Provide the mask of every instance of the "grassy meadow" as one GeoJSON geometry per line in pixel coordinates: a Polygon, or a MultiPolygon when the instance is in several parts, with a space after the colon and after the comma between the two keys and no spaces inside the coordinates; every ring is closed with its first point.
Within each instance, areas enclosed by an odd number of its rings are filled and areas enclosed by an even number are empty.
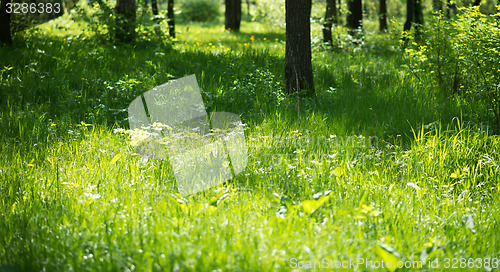
{"type": "Polygon", "coordinates": [[[313,23],[313,65],[317,95],[313,98],[287,97],[284,93],[284,62],[285,36],[283,26],[255,21],[243,21],[241,33],[224,32],[222,23],[177,23],[177,39],[158,38],[149,28],[140,28],[135,45],[116,45],[101,42],[86,31],[86,23],[65,16],[15,36],[15,47],[0,50],[0,271],[287,271],[310,265],[321,271],[317,264],[358,261],[358,267],[336,267],[334,271],[395,271],[396,262],[423,262],[423,267],[410,266],[397,271],[456,271],[496,271],[500,255],[500,137],[481,111],[462,97],[443,95],[424,71],[416,76],[399,42],[401,22],[395,20],[389,33],[381,34],[368,29],[362,44],[351,43],[342,28],[335,29],[338,44],[333,49],[321,45],[321,28],[313,23]],[[120,131],[128,128],[127,107],[133,99],[153,87],[190,74],[196,74],[207,111],[231,112],[239,114],[244,124],[249,157],[246,169],[227,183],[185,198],[179,196],[169,160],[143,160],[133,151],[128,136],[120,131]],[[392,262],[392,268],[375,268],[383,260],[392,262]]]}

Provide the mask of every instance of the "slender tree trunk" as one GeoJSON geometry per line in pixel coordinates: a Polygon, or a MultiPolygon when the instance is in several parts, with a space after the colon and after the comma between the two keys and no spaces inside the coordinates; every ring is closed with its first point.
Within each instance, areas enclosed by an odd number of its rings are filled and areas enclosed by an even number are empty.
{"type": "Polygon", "coordinates": [[[341,0],[338,0],[338,5],[335,6],[339,8],[336,9],[336,17],[334,17],[334,23],[338,25],[341,25],[342,23],[342,5],[341,0]]]}
{"type": "Polygon", "coordinates": [[[2,42],[3,43],[10,45],[13,43],[12,38],[10,26],[10,13],[7,13],[7,3],[11,3],[11,0],[1,0],[0,15],[0,46],[2,42]]]}
{"type": "Polygon", "coordinates": [[[307,90],[308,95],[313,96],[315,92],[314,87],[313,75],[311,59],[311,45],[310,22],[310,17],[312,4],[311,0],[285,0],[286,32],[286,42],[285,65],[286,92],[290,94],[307,90]]]}
{"type": "Polygon", "coordinates": [[[136,34],[135,30],[136,22],[136,0],[117,0],[116,7],[116,29],[115,36],[118,41],[127,43],[134,42],[136,34]]]}
{"type": "Polygon", "coordinates": [[[409,31],[411,28],[413,22],[414,14],[414,0],[407,0],[406,7],[407,5],[407,14],[406,19],[403,30],[405,31],[409,31]]]}
{"type": "Polygon", "coordinates": [[[338,25],[339,23],[340,1],[340,0],[339,1],[339,5],[337,6],[336,0],[333,0],[332,3],[332,14],[333,12],[332,18],[332,22],[334,25],[338,25]]]}
{"type": "Polygon", "coordinates": [[[448,19],[450,19],[452,15],[452,14],[456,14],[457,13],[457,9],[456,4],[451,2],[451,0],[447,0],[446,4],[447,6],[447,11],[446,15],[448,19]]]}
{"type": "Polygon", "coordinates": [[[361,30],[362,30],[362,0],[347,0],[348,2],[348,7],[349,13],[347,17],[347,26],[350,30],[350,34],[354,36],[358,36],[359,35],[361,30]]]}
{"type": "MultiPolygon", "coordinates": [[[[407,0],[407,18],[403,30],[406,32],[410,31],[412,25],[414,25],[415,29],[414,35],[417,40],[421,37],[420,29],[424,22],[423,15],[423,13],[422,0],[407,0]]],[[[407,34],[405,34],[405,37],[402,38],[407,42],[408,40],[407,34]]]]}
{"type": "Polygon", "coordinates": [[[332,36],[332,30],[335,2],[335,0],[327,0],[326,3],[325,22],[323,26],[323,34],[324,42],[327,43],[331,44],[333,43],[332,36]]]}
{"type": "Polygon", "coordinates": [[[414,0],[414,10],[415,30],[415,38],[418,39],[422,36],[421,35],[420,30],[424,23],[423,10],[422,0],[414,0]]]}
{"type": "Polygon", "coordinates": [[[173,38],[175,38],[175,28],[174,9],[174,0],[168,0],[167,17],[168,21],[169,35],[173,38]]]}
{"type": "Polygon", "coordinates": [[[152,11],[154,16],[157,16],[159,13],[157,0],[153,0],[151,1],[152,7],[152,11]]]}
{"type": "Polygon", "coordinates": [[[225,0],[225,29],[230,31],[239,32],[241,19],[241,0],[225,0]]]}
{"type": "Polygon", "coordinates": [[[387,21],[387,0],[378,0],[380,1],[379,4],[380,4],[379,9],[379,28],[380,32],[387,32],[388,28],[387,21]]]}
{"type": "Polygon", "coordinates": [[[151,1],[153,16],[154,14],[154,19],[155,27],[154,25],[155,32],[158,36],[162,36],[162,34],[160,26],[161,20],[158,16],[159,15],[158,4],[157,0],[153,0],[151,1]]]}

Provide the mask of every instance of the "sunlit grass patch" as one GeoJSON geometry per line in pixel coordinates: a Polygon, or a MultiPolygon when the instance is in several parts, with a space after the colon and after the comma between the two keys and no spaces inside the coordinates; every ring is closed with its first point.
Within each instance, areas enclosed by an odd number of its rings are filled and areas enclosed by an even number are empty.
{"type": "Polygon", "coordinates": [[[403,261],[430,260],[449,258],[472,259],[478,266],[478,258],[498,258],[499,240],[499,137],[475,122],[461,101],[438,96],[427,83],[412,76],[392,34],[367,33],[364,43],[356,46],[344,35],[337,49],[314,44],[313,61],[317,94],[315,98],[287,97],[284,93],[284,34],[282,30],[260,22],[244,22],[240,33],[225,32],[222,24],[179,24],[177,40],[146,40],[151,33],[142,33],[138,43],[133,46],[108,44],[80,35],[82,28],[57,29],[67,19],[61,18],[19,38],[27,47],[0,51],[3,62],[0,68],[0,128],[0,215],[0,265],[23,271],[47,270],[100,271],[130,270],[151,271],[211,271],[216,270],[287,271],[292,269],[292,259],[307,261],[392,258],[403,261]],[[134,98],[156,86],[190,74],[196,74],[207,111],[233,112],[242,117],[248,150],[248,164],[244,171],[226,183],[193,195],[180,197],[170,159],[143,159],[136,151],[128,134],[127,107],[134,98]]]}

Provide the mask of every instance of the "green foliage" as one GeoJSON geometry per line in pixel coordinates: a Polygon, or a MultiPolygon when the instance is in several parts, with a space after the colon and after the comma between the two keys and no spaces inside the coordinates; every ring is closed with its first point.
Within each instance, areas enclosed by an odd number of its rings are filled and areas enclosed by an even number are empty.
{"type": "Polygon", "coordinates": [[[91,33],[93,37],[103,42],[112,41],[114,38],[116,18],[116,15],[111,5],[110,1],[104,0],[100,1],[92,1],[90,6],[87,1],[80,1],[76,4],[75,8],[71,10],[72,16],[70,17],[76,21],[81,21],[85,22],[88,26],[91,33]]]}
{"type": "Polygon", "coordinates": [[[29,271],[233,271],[292,271],[290,260],[355,259],[404,261],[440,259],[440,268],[431,271],[448,271],[442,267],[445,258],[477,259],[498,257],[500,209],[499,137],[475,126],[455,122],[465,108],[456,101],[432,93],[436,80],[422,75],[420,80],[401,67],[405,62],[393,34],[368,33],[358,46],[343,36],[334,51],[317,46],[312,51],[317,93],[315,100],[283,96],[284,32],[265,23],[251,22],[243,23],[241,34],[224,31],[220,24],[181,23],[182,35],[168,47],[141,29],[137,34],[145,36],[134,46],[115,46],[91,40],[87,24],[62,17],[16,38],[25,46],[0,51],[0,168],[0,270],[29,271]],[[244,132],[249,154],[247,168],[228,183],[185,198],[178,196],[174,173],[168,160],[145,160],[135,154],[132,140],[127,133],[127,107],[134,98],[157,85],[193,73],[197,76],[207,111],[226,111],[240,114],[245,124],[244,132]]]}
{"type": "Polygon", "coordinates": [[[255,113],[259,113],[263,112],[270,113],[277,109],[277,107],[284,98],[283,87],[280,82],[273,73],[267,70],[262,71],[262,68],[253,67],[248,74],[243,77],[234,80],[230,87],[226,90],[222,89],[221,92],[223,101],[237,112],[241,111],[241,109],[250,110],[255,113]]]}
{"type": "Polygon", "coordinates": [[[189,21],[204,22],[209,22],[217,19],[220,14],[220,1],[216,0],[186,0],[181,3],[181,10],[180,17],[185,20],[189,21]]]}
{"type": "Polygon", "coordinates": [[[416,44],[411,48],[407,48],[406,52],[410,57],[412,70],[417,76],[424,77],[430,75],[436,85],[446,94],[459,94],[468,98],[471,103],[479,103],[486,106],[493,116],[497,126],[500,130],[500,70],[497,65],[500,61],[500,30],[498,20],[499,13],[492,15],[482,14],[476,7],[460,9],[460,13],[455,20],[450,21],[443,18],[442,14],[437,14],[429,23],[426,33],[425,43],[416,44]]]}
{"type": "Polygon", "coordinates": [[[11,16],[11,31],[14,33],[22,31],[56,18],[60,16],[64,13],[64,6],[63,1],[59,0],[45,0],[39,7],[37,2],[26,0],[21,1],[12,1],[13,8],[17,7],[18,5],[22,8],[16,9],[17,13],[12,11],[11,16]],[[55,9],[53,5],[57,3],[58,7],[59,13],[55,13],[55,9]],[[47,8],[47,4],[51,4],[48,10],[52,12],[47,12],[45,9],[47,8]],[[43,12],[32,12],[37,10],[41,11],[43,6],[43,12]]]}

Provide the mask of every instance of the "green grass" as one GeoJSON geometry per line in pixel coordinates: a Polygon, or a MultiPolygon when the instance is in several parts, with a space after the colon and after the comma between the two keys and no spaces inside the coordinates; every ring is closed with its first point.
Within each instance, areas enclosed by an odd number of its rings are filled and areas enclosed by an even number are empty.
{"type": "MultiPolygon", "coordinates": [[[[178,40],[165,43],[143,34],[135,46],[100,44],[82,30],[82,25],[65,28],[67,16],[41,26],[41,30],[16,36],[17,47],[0,51],[1,66],[0,157],[0,270],[93,271],[135,270],[140,271],[256,271],[291,270],[291,258],[303,261],[340,260],[397,258],[406,261],[438,258],[443,272],[446,258],[500,258],[499,219],[500,138],[488,131],[459,99],[440,96],[423,74],[418,80],[406,67],[406,61],[393,34],[368,33],[363,46],[353,46],[343,35],[339,49],[326,50],[319,45],[313,47],[313,60],[317,97],[310,99],[283,96],[284,34],[282,29],[255,22],[244,22],[240,34],[224,32],[222,25],[200,24],[178,25],[178,40]],[[168,161],[143,161],[133,153],[126,136],[112,129],[127,127],[127,106],[138,95],[157,85],[190,74],[197,76],[208,111],[224,111],[238,113],[244,122],[249,158],[246,170],[226,184],[181,200],[168,161]],[[379,245],[393,247],[393,253],[383,250],[379,245]]],[[[358,270],[370,271],[362,264],[358,270]]]]}

